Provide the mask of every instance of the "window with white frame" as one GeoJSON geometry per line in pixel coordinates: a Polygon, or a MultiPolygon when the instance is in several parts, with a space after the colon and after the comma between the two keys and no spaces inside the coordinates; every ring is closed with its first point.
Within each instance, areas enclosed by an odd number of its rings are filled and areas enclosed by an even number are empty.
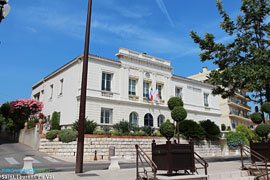
{"type": "Polygon", "coordinates": [[[159,128],[161,124],[165,121],[165,117],[163,115],[159,115],[157,120],[158,122],[158,126],[159,128]]]}
{"type": "Polygon", "coordinates": [[[112,109],[108,109],[102,108],[101,111],[101,121],[100,119],[101,124],[112,124],[112,109]]]}
{"type": "Polygon", "coordinates": [[[53,85],[54,84],[50,85],[50,99],[52,99],[53,95],[53,85]]]}
{"type": "Polygon", "coordinates": [[[156,84],[156,90],[158,90],[160,100],[161,98],[162,100],[162,96],[163,84],[156,84]]]}
{"type": "Polygon", "coordinates": [[[64,79],[61,79],[60,82],[60,90],[59,95],[62,95],[63,93],[63,87],[64,79]]]}
{"type": "Polygon", "coordinates": [[[149,95],[149,91],[150,83],[145,81],[143,83],[143,97],[147,97],[148,93],[149,95]]]}
{"type": "Polygon", "coordinates": [[[179,97],[182,98],[182,88],[178,87],[175,87],[175,97],[179,97]]]}
{"type": "Polygon", "coordinates": [[[103,72],[102,75],[102,85],[101,89],[105,91],[111,91],[111,86],[112,74],[107,73],[103,72]]]}
{"type": "Polygon", "coordinates": [[[134,125],[138,125],[138,114],[136,112],[132,112],[131,114],[130,112],[129,118],[129,122],[134,125]]]}
{"type": "Polygon", "coordinates": [[[39,101],[40,99],[40,92],[37,93],[33,96],[35,100],[39,101]]]}
{"type": "Polygon", "coordinates": [[[129,95],[136,95],[136,80],[134,79],[129,79],[129,95]]]}
{"type": "Polygon", "coordinates": [[[207,106],[208,108],[209,104],[209,94],[208,93],[204,93],[204,106],[207,106]]]}

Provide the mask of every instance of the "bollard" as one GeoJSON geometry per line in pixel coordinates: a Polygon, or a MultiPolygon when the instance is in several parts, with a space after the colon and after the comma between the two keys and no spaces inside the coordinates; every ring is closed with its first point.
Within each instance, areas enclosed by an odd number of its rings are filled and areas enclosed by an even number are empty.
{"type": "Polygon", "coordinates": [[[34,174],[34,170],[32,165],[34,160],[34,159],[30,157],[26,157],[22,160],[24,160],[24,165],[22,169],[22,172],[20,173],[25,174],[31,175],[34,174]]]}
{"type": "Polygon", "coordinates": [[[110,146],[109,149],[109,161],[111,157],[114,156],[115,156],[115,147],[114,146],[110,146]]]}
{"type": "Polygon", "coordinates": [[[115,156],[113,156],[109,159],[111,159],[111,163],[109,167],[109,170],[119,170],[120,168],[119,164],[118,163],[118,158],[115,156]]]}
{"type": "Polygon", "coordinates": [[[97,151],[95,150],[94,162],[95,161],[97,160],[97,151]]]}

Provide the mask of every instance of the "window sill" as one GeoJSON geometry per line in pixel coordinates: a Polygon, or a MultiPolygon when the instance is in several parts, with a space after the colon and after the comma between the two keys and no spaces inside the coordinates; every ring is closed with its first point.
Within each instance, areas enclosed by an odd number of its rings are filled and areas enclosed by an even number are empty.
{"type": "Polygon", "coordinates": [[[109,97],[113,97],[113,93],[109,91],[102,91],[101,94],[102,96],[109,97]]]}
{"type": "Polygon", "coordinates": [[[129,100],[138,101],[139,100],[139,96],[133,95],[129,95],[129,100]]]}

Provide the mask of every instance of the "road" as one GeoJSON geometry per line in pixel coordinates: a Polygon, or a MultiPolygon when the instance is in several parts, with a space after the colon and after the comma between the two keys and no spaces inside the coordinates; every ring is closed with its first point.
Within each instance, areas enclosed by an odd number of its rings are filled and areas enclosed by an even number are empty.
{"type": "MultiPolygon", "coordinates": [[[[69,171],[74,171],[75,169],[75,163],[71,162],[64,161],[48,155],[47,154],[36,151],[25,145],[18,143],[14,143],[6,140],[0,139],[0,174],[2,171],[2,169],[21,169],[23,166],[23,160],[26,156],[30,156],[35,159],[34,160],[33,164],[33,168],[45,169],[47,168],[54,172],[69,171]]],[[[109,165],[109,162],[92,162],[88,163],[84,163],[84,171],[97,170],[103,170],[108,169],[109,165]]],[[[134,168],[136,164],[132,163],[120,163],[120,167],[123,168],[134,168]]]]}

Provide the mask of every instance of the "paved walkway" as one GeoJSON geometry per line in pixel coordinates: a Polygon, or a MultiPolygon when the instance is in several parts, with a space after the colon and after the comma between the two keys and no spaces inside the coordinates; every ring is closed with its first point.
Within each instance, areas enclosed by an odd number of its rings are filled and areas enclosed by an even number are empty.
{"type": "MultiPolygon", "coordinates": [[[[136,176],[136,171],[135,167],[130,169],[110,170],[98,170],[88,171],[81,174],[76,174],[73,172],[61,172],[43,173],[38,175],[40,175],[39,179],[45,179],[64,180],[85,180],[83,179],[92,180],[135,180],[136,176]]],[[[209,165],[208,170],[208,174],[217,174],[229,172],[239,171],[241,165],[240,161],[228,161],[224,162],[210,162],[209,165]]],[[[204,170],[203,169],[199,169],[199,174],[204,174],[204,170]]],[[[18,179],[16,177],[12,179],[18,179]]]]}

